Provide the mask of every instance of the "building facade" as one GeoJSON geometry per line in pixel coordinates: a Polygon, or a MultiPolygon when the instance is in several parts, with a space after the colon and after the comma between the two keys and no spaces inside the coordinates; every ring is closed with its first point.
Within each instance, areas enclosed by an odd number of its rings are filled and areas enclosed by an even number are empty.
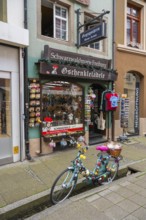
{"type": "Polygon", "coordinates": [[[103,2],[95,0],[90,1],[86,0],[82,1],[78,0],[74,1],[68,0],[62,1],[39,0],[35,1],[28,1],[28,27],[30,34],[30,45],[28,49],[28,116],[29,150],[31,156],[50,153],[57,150],[66,149],[67,146],[74,146],[70,140],[69,135],[76,137],[75,138],[84,137],[87,143],[93,144],[105,141],[112,137],[112,110],[115,110],[117,106],[117,94],[113,94],[116,101],[116,106],[105,110],[105,101],[104,96],[105,92],[112,93],[114,84],[117,78],[117,73],[114,71],[112,62],[113,52],[113,2],[106,1],[103,2]]]}
{"type": "Polygon", "coordinates": [[[116,83],[116,88],[118,88],[118,92],[124,97],[123,102],[116,115],[115,128],[115,136],[122,134],[124,128],[125,132],[128,136],[135,135],[144,135],[146,132],[146,103],[145,99],[146,89],[146,67],[145,63],[146,49],[146,41],[145,37],[146,33],[145,25],[146,19],[146,2],[143,0],[132,0],[130,1],[126,0],[122,1],[118,0],[116,2],[116,20],[115,31],[116,35],[115,40],[115,46],[116,50],[115,57],[115,67],[118,71],[118,79],[116,83]],[[123,107],[125,102],[127,102],[127,107],[123,107]],[[125,114],[125,117],[122,116],[122,113],[125,114]],[[122,108],[125,109],[123,113],[122,108]]]}
{"type": "Polygon", "coordinates": [[[22,160],[25,158],[24,123],[24,88],[23,90],[24,82],[24,74],[23,53],[23,49],[29,45],[29,39],[28,30],[24,29],[24,0],[1,0],[0,3],[0,165],[14,162],[22,160]],[[17,13],[15,12],[17,7],[17,13]]]}

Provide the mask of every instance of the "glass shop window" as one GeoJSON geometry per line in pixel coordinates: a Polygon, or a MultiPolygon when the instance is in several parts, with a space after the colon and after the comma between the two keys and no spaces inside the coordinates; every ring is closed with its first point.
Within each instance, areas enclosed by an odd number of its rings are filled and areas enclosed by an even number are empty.
{"type": "Polygon", "coordinates": [[[83,130],[83,91],[82,87],[78,86],[78,85],[67,82],[61,81],[54,81],[52,82],[47,82],[42,85],[42,119],[44,123],[44,127],[43,134],[50,134],[54,135],[69,132],[73,133],[80,132],[83,130]]]}

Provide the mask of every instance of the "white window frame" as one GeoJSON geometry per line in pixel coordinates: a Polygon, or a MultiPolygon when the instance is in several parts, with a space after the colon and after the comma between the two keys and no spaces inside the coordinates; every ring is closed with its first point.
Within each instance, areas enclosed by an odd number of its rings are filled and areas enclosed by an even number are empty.
{"type": "Polygon", "coordinates": [[[66,41],[68,41],[68,8],[62,6],[57,4],[53,4],[53,18],[54,16],[53,20],[54,24],[53,23],[54,27],[54,34],[53,32],[54,38],[66,41]],[[56,36],[56,18],[61,20],[62,22],[62,20],[66,21],[66,39],[58,38],[56,36]],[[66,10],[66,18],[60,17],[62,16],[57,16],[56,13],[56,7],[58,7],[62,9],[62,8],[66,10]]]}

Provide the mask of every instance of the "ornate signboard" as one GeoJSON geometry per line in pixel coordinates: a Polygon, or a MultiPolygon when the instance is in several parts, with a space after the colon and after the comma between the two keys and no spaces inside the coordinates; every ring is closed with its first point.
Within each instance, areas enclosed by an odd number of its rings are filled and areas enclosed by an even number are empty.
{"type": "Polygon", "coordinates": [[[90,45],[88,44],[93,43],[103,39],[106,38],[106,23],[103,22],[90,29],[86,31],[81,33],[80,36],[80,46],[90,45]]]}
{"type": "Polygon", "coordinates": [[[94,70],[89,69],[85,68],[76,67],[76,66],[65,65],[53,64],[49,64],[45,62],[40,62],[40,74],[45,74],[54,76],[59,75],[57,76],[70,77],[81,78],[88,79],[92,79],[107,80],[112,81],[116,80],[117,74],[116,76],[114,72],[113,74],[107,71],[94,69],[94,70]]]}
{"type": "Polygon", "coordinates": [[[49,46],[45,44],[44,49],[43,58],[39,60],[40,68],[40,74],[51,75],[56,75],[66,77],[78,78],[87,79],[94,79],[110,81],[115,81],[117,78],[117,74],[116,72],[111,70],[110,68],[111,60],[103,59],[95,57],[83,55],[75,53],[64,51],[58,50],[53,48],[49,48],[49,46]]]}

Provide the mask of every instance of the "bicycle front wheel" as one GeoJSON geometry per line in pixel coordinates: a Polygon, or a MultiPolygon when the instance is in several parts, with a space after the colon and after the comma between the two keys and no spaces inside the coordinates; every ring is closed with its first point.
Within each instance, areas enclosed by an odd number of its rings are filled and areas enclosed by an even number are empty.
{"type": "Polygon", "coordinates": [[[101,181],[99,182],[103,185],[111,183],[116,177],[118,172],[119,167],[119,163],[116,159],[116,158],[111,157],[108,163],[106,168],[106,172],[101,176],[101,181]]]}
{"type": "Polygon", "coordinates": [[[74,188],[77,181],[77,177],[75,177],[74,173],[74,169],[67,168],[58,176],[52,186],[50,195],[50,199],[53,204],[56,204],[62,202],[69,197],[74,188]]]}

